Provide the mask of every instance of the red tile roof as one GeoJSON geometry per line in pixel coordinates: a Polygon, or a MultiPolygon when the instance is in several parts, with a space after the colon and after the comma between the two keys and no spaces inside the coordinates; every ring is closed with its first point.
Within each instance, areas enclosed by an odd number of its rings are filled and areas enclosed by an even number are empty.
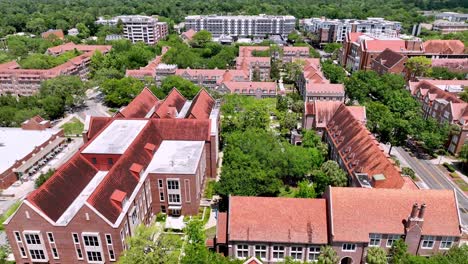
{"type": "Polygon", "coordinates": [[[192,101],[190,108],[187,113],[186,117],[188,118],[201,119],[209,119],[210,115],[211,112],[215,104],[215,100],[212,97],[205,89],[201,89],[199,92],[192,101]]]}
{"type": "Polygon", "coordinates": [[[227,243],[226,239],[227,231],[227,213],[223,213],[218,213],[218,218],[216,228],[217,226],[216,233],[217,243],[219,243],[223,244],[227,243]]]}
{"type": "Polygon", "coordinates": [[[53,35],[58,39],[64,39],[64,34],[62,30],[60,29],[56,29],[58,30],[49,30],[45,32],[41,33],[41,37],[45,39],[46,39],[53,35]]]}
{"type": "Polygon", "coordinates": [[[222,84],[232,92],[230,93],[239,93],[243,91],[241,90],[245,90],[248,92],[250,89],[257,90],[257,89],[266,90],[270,93],[272,91],[276,91],[277,89],[277,84],[274,82],[225,82],[222,84]]]}
{"type": "Polygon", "coordinates": [[[369,40],[365,40],[361,46],[364,50],[378,52],[382,51],[386,49],[389,49],[393,51],[398,52],[406,51],[406,44],[404,40],[384,40],[373,39],[369,40]]]}
{"type": "Polygon", "coordinates": [[[228,227],[229,241],[245,241],[291,243],[326,244],[328,241],[326,204],[325,199],[280,198],[276,197],[249,197],[231,196],[229,202],[228,227]]]}
{"type": "Polygon", "coordinates": [[[306,114],[307,115],[315,115],[314,122],[315,122],[315,126],[316,128],[321,127],[326,127],[326,126],[328,122],[333,116],[338,108],[342,105],[342,102],[338,101],[327,101],[315,100],[311,102],[306,102],[306,108],[305,106],[306,114]]]}
{"type": "Polygon", "coordinates": [[[186,101],[186,100],[180,92],[175,88],[174,87],[164,100],[159,106],[155,113],[156,116],[160,118],[174,118],[175,111],[176,109],[177,113],[182,109],[186,101]]]}
{"type": "Polygon", "coordinates": [[[40,187],[31,193],[26,199],[30,202],[54,221],[56,222],[77,197],[98,171],[98,170],[79,153],[77,153],[67,162],[55,172],[53,176],[40,187]]]}
{"type": "Polygon", "coordinates": [[[387,153],[380,147],[379,143],[372,135],[361,121],[355,118],[352,110],[344,105],[340,105],[332,119],[328,122],[326,130],[341,158],[350,176],[355,178],[354,173],[366,173],[375,188],[402,188],[404,181],[399,170],[390,159],[387,153]],[[373,176],[383,174],[385,178],[384,180],[373,180],[373,176]]]}
{"type": "Polygon", "coordinates": [[[425,203],[426,207],[422,229],[422,235],[447,236],[460,236],[461,233],[455,194],[453,190],[404,190],[390,189],[346,188],[332,187],[330,191],[330,212],[333,219],[331,230],[334,241],[359,242],[369,242],[369,233],[386,234],[404,234],[404,226],[402,222],[407,219],[412,209],[414,203],[422,204],[425,203]]]}
{"type": "Polygon", "coordinates": [[[187,30],[187,31],[182,33],[181,35],[186,39],[190,41],[197,32],[195,30],[191,29],[187,30]]]}
{"type": "Polygon", "coordinates": [[[344,95],[344,85],[342,84],[319,83],[314,83],[312,82],[307,84],[306,88],[308,93],[316,93],[331,94],[329,93],[341,95],[345,96],[344,95]]]}
{"type": "Polygon", "coordinates": [[[151,91],[151,90],[145,87],[126,107],[119,111],[123,117],[130,118],[144,118],[151,110],[156,104],[159,100],[151,91]]]}
{"type": "Polygon", "coordinates": [[[388,48],[387,48],[375,58],[375,61],[380,64],[389,69],[395,66],[398,62],[402,61],[405,57],[405,56],[398,52],[396,52],[388,48]]]}
{"type": "Polygon", "coordinates": [[[428,40],[423,43],[425,53],[434,54],[464,54],[465,50],[465,47],[462,41],[458,40],[428,40]]]}
{"type": "Polygon", "coordinates": [[[103,117],[91,116],[88,130],[87,134],[88,140],[89,140],[95,137],[105,126],[111,122],[112,118],[113,117],[103,117]]]}
{"type": "Polygon", "coordinates": [[[363,33],[359,32],[349,32],[347,36],[347,40],[349,40],[349,42],[356,42],[363,33]]]}

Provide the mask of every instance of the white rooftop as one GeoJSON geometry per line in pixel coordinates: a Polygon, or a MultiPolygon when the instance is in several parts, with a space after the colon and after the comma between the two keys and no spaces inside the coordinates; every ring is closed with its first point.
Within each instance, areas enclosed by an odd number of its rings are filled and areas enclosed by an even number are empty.
{"type": "Polygon", "coordinates": [[[60,131],[56,129],[48,129],[40,131],[36,130],[24,130],[20,128],[12,128],[0,127],[0,173],[2,173],[14,164],[16,160],[20,160],[33,151],[36,146],[40,146],[48,140],[55,134],[60,131]]]}
{"type": "Polygon", "coordinates": [[[198,166],[204,147],[205,141],[180,141],[164,140],[158,148],[146,170],[149,173],[185,174],[194,174],[198,166]]]}
{"type": "Polygon", "coordinates": [[[87,153],[102,154],[123,154],[129,146],[135,139],[148,122],[148,120],[122,120],[116,119],[103,131],[81,152],[85,154],[87,153]]]}

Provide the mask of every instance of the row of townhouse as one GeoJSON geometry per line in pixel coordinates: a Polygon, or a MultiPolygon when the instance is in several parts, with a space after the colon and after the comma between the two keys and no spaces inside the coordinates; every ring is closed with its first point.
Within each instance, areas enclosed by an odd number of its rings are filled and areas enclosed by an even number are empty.
{"type": "Polygon", "coordinates": [[[47,51],[48,54],[55,56],[67,51],[76,50],[84,53],[73,58],[63,64],[62,64],[50,69],[21,69],[20,65],[15,61],[0,64],[0,95],[10,94],[24,96],[29,96],[37,93],[40,88],[41,83],[46,80],[62,75],[72,75],[79,76],[82,80],[86,80],[89,72],[88,66],[90,62],[91,58],[95,51],[99,51],[104,54],[110,51],[111,46],[85,45],[77,45],[71,42],[62,45],[50,48],[47,51]]]}
{"type": "Polygon", "coordinates": [[[343,44],[340,57],[341,64],[345,67],[349,68],[354,71],[359,70],[368,70],[372,69],[372,64],[376,61],[383,64],[378,57],[381,53],[387,49],[399,54],[407,57],[418,56],[423,56],[434,59],[448,58],[449,59],[468,59],[468,54],[465,53],[465,47],[462,41],[456,40],[428,40],[424,42],[417,38],[406,39],[398,36],[366,34],[358,32],[346,33],[346,38],[343,44]]]}
{"type": "Polygon", "coordinates": [[[408,251],[412,254],[424,256],[445,252],[460,242],[462,231],[456,195],[453,190],[428,190],[382,189],[328,187],[322,198],[311,199],[307,198],[246,197],[234,196],[229,197],[229,207],[227,212],[218,214],[216,235],[213,242],[216,251],[234,258],[247,260],[252,257],[264,263],[282,263],[288,257],[301,262],[317,262],[323,246],[330,245],[337,253],[340,264],[365,263],[367,250],[372,247],[380,247],[388,252],[397,239],[403,239],[408,245],[408,251]]]}
{"type": "Polygon", "coordinates": [[[331,84],[329,80],[325,77],[321,69],[320,59],[313,58],[309,58],[305,59],[299,58],[292,61],[298,61],[303,63],[303,70],[296,81],[296,85],[300,93],[303,97],[306,102],[315,100],[334,101],[344,101],[345,92],[343,84],[331,84]]]}
{"type": "Polygon", "coordinates": [[[169,216],[192,215],[197,214],[206,179],[216,177],[219,107],[204,89],[191,101],[186,101],[175,89],[163,100],[157,99],[147,88],[125,108],[120,110],[114,117],[87,117],[84,135],[86,142],[74,156],[57,170],[49,180],[25,198],[15,213],[4,223],[16,263],[115,263],[121,254],[127,247],[126,238],[132,235],[139,223],[149,224],[159,212],[165,213],[169,216]]]}
{"type": "Polygon", "coordinates": [[[253,36],[256,37],[267,37],[270,35],[279,35],[285,37],[294,30],[296,21],[295,17],[291,16],[277,16],[260,14],[256,16],[244,16],[246,15],[234,16],[206,15],[194,15],[185,17],[185,25],[186,29],[192,29],[196,31],[205,30],[209,31],[215,36],[225,35],[241,37],[253,36]]]}
{"type": "Polygon", "coordinates": [[[459,127],[458,133],[452,135],[447,139],[448,143],[448,151],[457,155],[466,142],[468,134],[468,127],[466,127],[468,116],[468,104],[459,98],[457,94],[463,91],[468,85],[468,81],[464,80],[423,80],[416,82],[409,82],[408,87],[411,93],[422,105],[422,107],[424,118],[432,117],[440,123],[446,123],[455,125],[459,127]]]}

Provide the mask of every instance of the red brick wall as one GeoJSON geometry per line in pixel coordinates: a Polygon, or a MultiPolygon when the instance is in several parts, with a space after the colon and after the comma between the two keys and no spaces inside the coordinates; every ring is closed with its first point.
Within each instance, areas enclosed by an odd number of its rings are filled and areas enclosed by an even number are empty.
{"type": "Polygon", "coordinates": [[[111,167],[112,169],[113,164],[115,164],[119,158],[120,158],[121,154],[83,154],[83,156],[99,170],[106,171],[110,170],[111,167]],[[97,163],[93,163],[93,158],[95,158],[97,163]],[[112,159],[112,164],[109,164],[109,159],[112,159]]]}

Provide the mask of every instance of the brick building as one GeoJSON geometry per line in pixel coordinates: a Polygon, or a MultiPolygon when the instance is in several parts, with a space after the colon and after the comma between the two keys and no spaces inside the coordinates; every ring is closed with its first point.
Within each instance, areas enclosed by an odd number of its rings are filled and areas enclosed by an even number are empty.
{"type": "Polygon", "coordinates": [[[80,55],[73,58],[62,64],[50,69],[21,69],[19,64],[15,61],[0,64],[0,95],[9,94],[24,96],[28,96],[36,93],[39,89],[42,81],[62,75],[75,75],[84,80],[86,79],[89,71],[88,66],[94,52],[98,50],[104,54],[111,50],[111,46],[87,45],[77,45],[71,42],[62,45],[50,48],[47,51],[48,54],[56,56],[67,51],[70,51],[75,49],[83,53],[80,55]]]}
{"type": "Polygon", "coordinates": [[[309,47],[297,47],[289,46],[285,46],[281,49],[283,50],[282,55],[282,61],[285,62],[290,62],[297,58],[306,59],[310,57],[310,54],[309,47]]]}
{"type": "Polygon", "coordinates": [[[328,187],[323,197],[314,199],[289,198],[242,197],[230,196],[228,212],[219,214],[216,235],[214,242],[216,250],[234,258],[245,259],[255,256],[264,263],[282,263],[288,256],[297,261],[317,261],[322,246],[330,244],[337,253],[340,264],[364,263],[367,250],[371,247],[380,247],[388,251],[396,240],[403,239],[408,245],[409,253],[426,256],[441,252],[446,252],[449,248],[458,244],[461,236],[461,224],[459,219],[457,202],[454,190],[415,190],[348,188],[328,187]]]}
{"type": "MultiPolygon", "coordinates": [[[[331,119],[335,113],[338,108],[344,103],[340,101],[330,101],[315,100],[311,101],[307,101],[305,102],[303,118],[303,129],[313,129],[322,136],[327,124],[331,119]]],[[[363,108],[364,113],[363,114],[365,120],[365,108],[363,108]]]]}
{"type": "Polygon", "coordinates": [[[404,72],[406,64],[408,58],[406,56],[394,51],[390,49],[386,49],[372,60],[371,67],[372,70],[382,75],[387,73],[400,74],[404,72]]]}
{"type": "Polygon", "coordinates": [[[0,139],[1,143],[0,154],[0,188],[5,189],[19,179],[24,180],[31,175],[38,171],[41,166],[45,164],[45,161],[51,158],[65,142],[63,131],[59,129],[54,129],[50,128],[50,122],[41,118],[40,116],[36,116],[22,123],[21,128],[16,128],[4,127],[0,128],[0,139]]]}
{"type": "Polygon", "coordinates": [[[458,154],[465,143],[468,135],[468,127],[466,127],[468,119],[468,104],[459,98],[457,94],[463,91],[468,85],[468,80],[423,80],[418,82],[409,82],[409,88],[413,96],[422,104],[423,116],[426,118],[431,117],[440,123],[447,123],[457,125],[460,129],[459,133],[452,135],[447,139],[448,143],[448,151],[455,154],[458,154]]]}
{"type": "Polygon", "coordinates": [[[257,98],[267,98],[276,97],[278,93],[278,86],[276,82],[235,82],[232,81],[228,82],[224,82],[218,87],[217,91],[224,94],[229,93],[245,95],[249,96],[253,96],[257,98]]]}
{"type": "Polygon", "coordinates": [[[402,177],[401,172],[387,153],[380,147],[379,143],[365,126],[366,117],[364,107],[360,106],[349,106],[341,105],[336,111],[332,118],[328,122],[325,129],[324,140],[328,145],[330,158],[338,163],[343,170],[347,172],[350,186],[369,188],[404,188],[415,189],[417,188],[410,178],[406,177],[402,177]]]}
{"type": "Polygon", "coordinates": [[[88,118],[84,134],[87,142],[66,164],[62,165],[46,183],[26,197],[16,212],[5,222],[6,230],[17,263],[45,262],[52,263],[108,263],[117,261],[119,255],[126,247],[125,238],[132,235],[137,225],[141,223],[149,223],[154,215],[160,212],[165,212],[171,216],[196,214],[206,178],[216,176],[217,148],[217,117],[209,103],[210,96],[201,91],[196,97],[194,104],[181,103],[175,89],[163,102],[152,95],[146,89],[132,103],[113,117],[88,118]],[[159,118],[147,113],[174,113],[175,103],[181,104],[188,109],[182,118],[159,118]]]}

